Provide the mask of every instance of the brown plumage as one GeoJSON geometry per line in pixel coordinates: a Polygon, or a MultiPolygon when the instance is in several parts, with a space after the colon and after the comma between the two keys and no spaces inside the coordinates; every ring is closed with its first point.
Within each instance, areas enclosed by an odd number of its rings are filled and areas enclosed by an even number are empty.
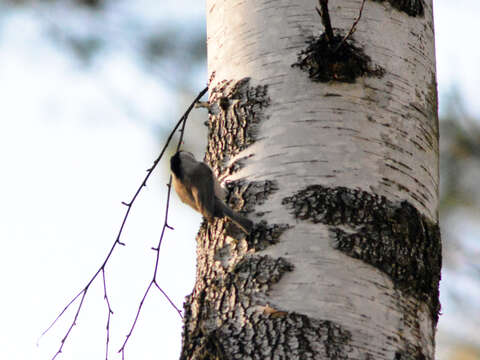
{"type": "Polygon", "coordinates": [[[202,214],[211,223],[215,217],[221,218],[225,216],[229,218],[247,234],[251,232],[253,225],[252,221],[230,209],[222,200],[221,188],[215,176],[210,168],[205,163],[197,161],[191,152],[179,151],[171,159],[171,168],[174,187],[179,197],[183,202],[202,214]]]}

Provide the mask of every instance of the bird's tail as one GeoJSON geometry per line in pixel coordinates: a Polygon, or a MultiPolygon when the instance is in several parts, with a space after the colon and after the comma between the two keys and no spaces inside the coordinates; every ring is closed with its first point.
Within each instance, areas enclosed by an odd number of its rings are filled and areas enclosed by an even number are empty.
{"type": "Polygon", "coordinates": [[[231,209],[220,200],[216,198],[216,207],[222,210],[220,211],[222,212],[218,212],[218,215],[222,216],[226,216],[229,218],[238,226],[248,235],[251,233],[253,226],[253,222],[247,218],[237,213],[231,209]],[[222,215],[219,214],[221,213],[222,215]]]}

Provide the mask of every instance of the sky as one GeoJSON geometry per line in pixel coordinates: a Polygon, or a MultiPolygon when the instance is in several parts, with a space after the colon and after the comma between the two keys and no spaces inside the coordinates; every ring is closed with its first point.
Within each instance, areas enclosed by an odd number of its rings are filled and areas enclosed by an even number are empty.
{"type": "MultiPolygon", "coordinates": [[[[75,307],[44,337],[39,336],[76,293],[82,289],[101,264],[113,243],[126,209],[120,202],[130,200],[162,146],[162,138],[181,115],[187,105],[206,84],[206,69],[200,70],[193,83],[191,92],[173,92],[160,81],[139,70],[135,59],[125,54],[132,44],[123,38],[88,69],[45,35],[45,21],[70,27],[71,31],[83,31],[81,26],[62,17],[51,17],[41,9],[8,11],[0,6],[0,151],[3,170],[0,189],[0,236],[3,246],[0,256],[3,289],[0,310],[0,358],[14,360],[51,359],[74,316],[75,307]],[[127,108],[121,99],[128,99],[136,108],[127,108]]],[[[142,296],[153,274],[156,253],[150,249],[157,244],[164,218],[164,196],[168,179],[167,163],[161,163],[134,205],[122,239],[126,246],[116,249],[106,269],[108,294],[114,313],[111,322],[110,359],[120,358],[116,353],[130,328],[142,296]]],[[[473,36],[477,32],[476,17],[480,12],[480,2],[473,0],[436,0],[434,4],[440,107],[443,98],[454,86],[462,94],[469,112],[479,117],[480,51],[473,36]]],[[[180,204],[174,195],[169,224],[176,230],[168,231],[162,246],[158,281],[179,308],[192,289],[195,273],[195,237],[201,217],[180,204]]],[[[134,332],[126,348],[126,359],[177,359],[180,347],[181,319],[158,291],[153,291],[147,298],[134,332]]],[[[90,288],[78,320],[60,358],[67,360],[104,358],[106,311],[102,279],[98,278],[90,288]]],[[[180,8],[176,1],[164,1],[160,12],[156,1],[142,0],[134,2],[118,2],[117,18],[100,19],[113,37],[123,23],[121,14],[137,12],[143,26],[154,26],[158,23],[204,21],[204,1],[188,1],[180,8]]],[[[442,299],[444,306],[440,326],[455,326],[457,320],[448,314],[449,299],[442,299]]],[[[191,122],[202,123],[206,118],[205,109],[196,110],[191,122]]],[[[456,282],[455,275],[445,274],[442,285],[447,281],[456,282]]],[[[197,129],[190,137],[204,138],[197,129]]],[[[465,336],[471,336],[473,330],[465,329],[465,336]]],[[[201,143],[194,149],[201,154],[201,143]]]]}

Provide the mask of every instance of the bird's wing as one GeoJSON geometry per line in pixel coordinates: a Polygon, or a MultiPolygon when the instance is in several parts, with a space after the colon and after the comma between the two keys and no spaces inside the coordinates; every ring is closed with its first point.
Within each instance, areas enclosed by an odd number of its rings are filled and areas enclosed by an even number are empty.
{"type": "Polygon", "coordinates": [[[199,163],[194,169],[190,178],[192,182],[192,193],[198,210],[206,219],[210,221],[214,218],[215,204],[214,183],[212,170],[204,163],[199,163]]]}

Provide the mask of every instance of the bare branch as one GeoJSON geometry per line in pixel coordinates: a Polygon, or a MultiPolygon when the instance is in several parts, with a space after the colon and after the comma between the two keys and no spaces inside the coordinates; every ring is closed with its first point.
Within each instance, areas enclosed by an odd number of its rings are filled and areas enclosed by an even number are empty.
{"type": "Polygon", "coordinates": [[[40,336],[40,339],[52,328],[59,319],[65,312],[75,301],[78,297],[86,292],[86,287],[79,292],[64,308],[54,320],[48,327],[40,336]]]}
{"type": "Polygon", "coordinates": [[[171,306],[175,308],[181,318],[183,319],[182,311],[178,308],[176,306],[170,298],[158,284],[155,280],[154,283],[154,284],[158,289],[165,297],[171,305],[171,306]]]}
{"type": "Polygon", "coordinates": [[[69,328],[63,339],[61,340],[61,344],[57,352],[52,358],[52,360],[53,360],[60,354],[61,354],[63,347],[70,333],[75,325],[82,307],[86,294],[88,290],[88,286],[83,290],[83,294],[76,312],[74,319],[69,328]]]}
{"type": "MultiPolygon", "coordinates": [[[[181,310],[177,307],[165,292],[158,284],[156,279],[158,270],[161,246],[166,229],[173,229],[168,223],[168,217],[172,184],[172,177],[170,176],[167,186],[167,197],[164,221],[160,237],[157,246],[152,248],[156,253],[156,258],[153,276],[139,304],[136,315],[129,332],[126,336],[125,340],[118,352],[122,354],[122,359],[124,359],[126,346],[134,330],[136,325],[145,300],[153,284],[162,293],[170,304],[177,312],[181,318],[183,318],[181,310]]],[[[182,117],[183,121],[180,131],[180,137],[177,146],[177,152],[180,148],[183,140],[188,112],[182,117]]]]}
{"type": "Polygon", "coordinates": [[[319,0],[319,2],[320,8],[317,7],[316,9],[321,18],[323,26],[324,26],[325,30],[325,34],[329,43],[333,40],[334,36],[330,18],[328,7],[328,0],[319,0]]]}
{"type": "Polygon", "coordinates": [[[122,354],[122,360],[124,357],[124,353],[126,345],[129,339],[133,332],[139,317],[142,308],[145,300],[150,290],[153,283],[151,280],[141,300],[135,317],[132,325],[129,332],[126,336],[125,340],[122,346],[119,350],[118,352],[122,354]]]}
{"type": "Polygon", "coordinates": [[[105,359],[108,360],[109,343],[110,337],[110,324],[111,316],[113,313],[108,297],[105,276],[105,272],[103,268],[102,271],[103,284],[104,292],[104,298],[106,302],[108,309],[107,321],[106,328],[106,340],[105,355],[105,359]]]}
{"type": "MultiPolygon", "coordinates": [[[[77,321],[80,312],[85,298],[90,286],[100,273],[102,273],[103,284],[104,288],[104,299],[106,302],[108,312],[106,330],[106,359],[108,360],[108,352],[110,333],[110,322],[113,312],[108,298],[106,281],[105,276],[105,268],[113,252],[117,245],[126,245],[120,239],[125,225],[133,205],[135,201],[151,175],[163,156],[173,136],[180,125],[182,125],[180,139],[177,148],[177,152],[182,142],[186,121],[190,113],[194,106],[207,91],[209,87],[205,87],[197,96],[187,109],[170,133],[162,150],[158,156],[154,161],[152,167],[148,169],[145,177],[129,202],[122,202],[122,205],[127,207],[124,217],[114,242],[102,264],[80,292],[76,295],[70,301],[48,327],[40,336],[40,339],[53,327],[64,314],[69,307],[81,296],[81,299],[74,318],[68,330],[65,335],[57,352],[52,358],[52,360],[56,358],[62,351],[64,345],[77,321]]],[[[179,311],[162,289],[157,284],[155,278],[157,271],[160,247],[165,228],[170,228],[167,223],[168,210],[171,185],[168,185],[167,208],[165,217],[165,221],[157,250],[157,257],[154,274],[154,278],[149,285],[139,308],[132,328],[123,347],[124,347],[128,338],[133,330],[145,298],[153,283],[164,295],[177,312],[179,311]]],[[[122,350],[122,359],[124,354],[122,350]]]]}

